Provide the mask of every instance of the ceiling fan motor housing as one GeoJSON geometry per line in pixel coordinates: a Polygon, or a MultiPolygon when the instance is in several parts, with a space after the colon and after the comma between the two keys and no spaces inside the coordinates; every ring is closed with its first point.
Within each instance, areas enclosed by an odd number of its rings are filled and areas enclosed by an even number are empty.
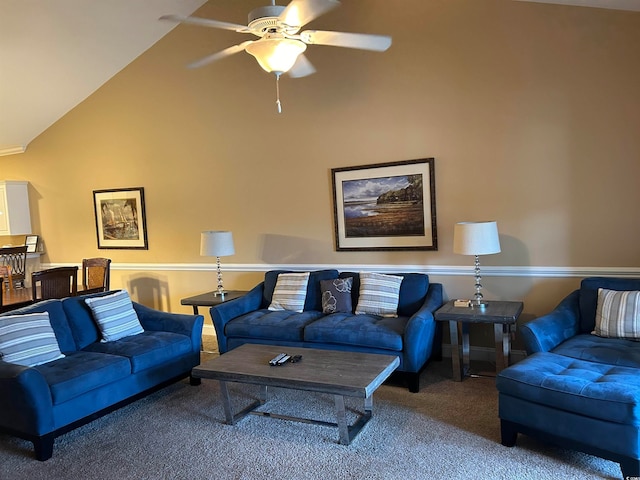
{"type": "Polygon", "coordinates": [[[285,10],[286,6],[276,5],[269,5],[267,6],[259,7],[251,11],[248,16],[248,27],[252,33],[261,38],[266,33],[283,33],[291,35],[295,34],[299,29],[299,27],[293,27],[286,25],[279,20],[279,15],[285,10]]]}

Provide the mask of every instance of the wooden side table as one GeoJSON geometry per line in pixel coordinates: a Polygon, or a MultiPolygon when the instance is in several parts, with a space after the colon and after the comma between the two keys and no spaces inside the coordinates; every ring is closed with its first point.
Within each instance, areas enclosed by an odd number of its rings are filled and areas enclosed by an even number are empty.
{"type": "Polygon", "coordinates": [[[194,314],[199,314],[198,307],[211,307],[239,297],[249,292],[245,291],[233,291],[227,291],[223,297],[215,296],[216,291],[213,291],[190,297],[181,300],[181,305],[188,305],[193,307],[194,314]]]}
{"type": "Polygon", "coordinates": [[[482,309],[467,307],[455,307],[453,299],[447,303],[434,313],[435,321],[449,321],[452,352],[453,376],[454,381],[461,381],[469,371],[469,324],[474,323],[492,323],[494,327],[496,358],[496,368],[497,374],[509,364],[511,345],[511,333],[523,308],[523,302],[505,301],[488,301],[486,308],[482,309]],[[462,364],[461,366],[458,339],[459,329],[461,331],[462,345],[462,364]]]}
{"type": "MultiPolygon", "coordinates": [[[[223,297],[215,295],[216,291],[211,291],[198,295],[182,299],[181,300],[181,305],[188,305],[193,307],[193,313],[198,316],[199,312],[199,307],[212,307],[233,299],[238,298],[249,292],[246,291],[227,291],[223,297]]],[[[204,343],[201,350],[204,351],[204,343]]],[[[209,354],[214,352],[205,352],[209,354]]]]}

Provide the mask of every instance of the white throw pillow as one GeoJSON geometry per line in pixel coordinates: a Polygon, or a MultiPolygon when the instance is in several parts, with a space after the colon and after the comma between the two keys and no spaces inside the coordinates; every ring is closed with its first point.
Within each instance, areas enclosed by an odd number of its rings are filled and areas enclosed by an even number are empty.
{"type": "Polygon", "coordinates": [[[287,310],[299,313],[303,312],[306,297],[307,289],[310,273],[307,272],[303,273],[283,273],[278,275],[271,302],[268,309],[274,311],[287,310]]]}
{"type": "Polygon", "coordinates": [[[360,286],[358,302],[355,312],[357,314],[369,314],[387,317],[397,317],[397,309],[399,301],[399,292],[403,277],[383,274],[364,272],[360,272],[360,286]]]}
{"type": "Polygon", "coordinates": [[[123,290],[113,294],[98,297],[86,298],[85,303],[89,306],[101,332],[103,337],[101,341],[104,342],[114,341],[124,337],[139,334],[144,332],[133,306],[127,290],[123,290]]]}
{"type": "Polygon", "coordinates": [[[598,295],[595,322],[595,329],[592,333],[602,337],[636,339],[640,339],[640,291],[618,291],[599,288],[598,295]]]}
{"type": "Polygon", "coordinates": [[[27,314],[0,316],[0,356],[3,361],[30,367],[56,360],[64,357],[60,350],[56,337],[51,325],[48,312],[27,314]]]}

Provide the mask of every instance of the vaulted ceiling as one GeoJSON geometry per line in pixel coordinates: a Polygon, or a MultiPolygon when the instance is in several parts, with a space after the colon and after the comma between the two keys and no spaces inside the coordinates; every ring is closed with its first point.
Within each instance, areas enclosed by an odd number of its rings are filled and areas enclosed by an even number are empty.
{"type": "MultiPolygon", "coordinates": [[[[31,141],[169,32],[176,24],[158,21],[159,16],[166,14],[190,15],[208,0],[2,0],[0,4],[0,155],[23,153],[31,141]]],[[[579,6],[640,11],[640,0],[517,0],[579,6]]],[[[255,0],[255,6],[269,4],[268,0],[255,0]]]]}

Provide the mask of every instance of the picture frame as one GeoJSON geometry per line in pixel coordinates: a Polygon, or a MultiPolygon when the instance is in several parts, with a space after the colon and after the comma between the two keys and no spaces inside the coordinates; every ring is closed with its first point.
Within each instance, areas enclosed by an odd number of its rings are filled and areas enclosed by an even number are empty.
{"type": "Polygon", "coordinates": [[[144,192],[144,187],[97,190],[93,191],[95,221],[96,225],[97,243],[99,249],[148,249],[144,192]]]}
{"type": "Polygon", "coordinates": [[[339,168],[332,169],[336,251],[380,251],[437,250],[437,235],[434,158],[421,159],[339,168]]]}
{"type": "Polygon", "coordinates": [[[38,239],[39,239],[38,235],[27,235],[25,238],[25,244],[27,247],[27,253],[36,253],[37,251],[38,243],[38,239]]]}

